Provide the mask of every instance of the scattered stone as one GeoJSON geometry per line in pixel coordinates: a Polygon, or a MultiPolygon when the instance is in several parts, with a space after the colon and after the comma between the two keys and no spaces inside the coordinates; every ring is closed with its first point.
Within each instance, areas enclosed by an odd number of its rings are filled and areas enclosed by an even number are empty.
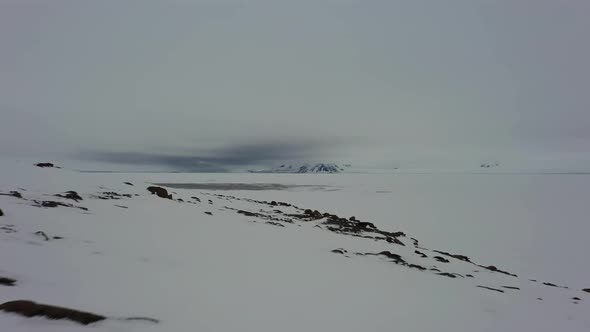
{"type": "Polygon", "coordinates": [[[40,204],[44,207],[52,208],[60,206],[59,202],[51,201],[44,201],[40,204]]]}
{"type": "Polygon", "coordinates": [[[4,216],[4,211],[3,213],[2,209],[0,209],[0,216],[4,216]]]}
{"type": "Polygon", "coordinates": [[[419,255],[423,258],[427,258],[428,256],[425,254],[417,250],[413,251],[415,252],[415,254],[419,255]]]}
{"type": "Polygon", "coordinates": [[[447,263],[451,262],[449,260],[444,258],[440,256],[434,256],[433,258],[438,261],[443,263],[447,263]]]}
{"type": "Polygon", "coordinates": [[[34,234],[39,236],[43,238],[45,241],[49,241],[50,239],[45,232],[41,231],[38,231],[34,233],[34,234]]]}
{"type": "Polygon", "coordinates": [[[450,253],[437,250],[433,250],[433,251],[446,256],[452,257],[459,260],[467,262],[471,262],[470,258],[466,256],[462,255],[454,254],[450,254],[450,253]]]}
{"type": "Polygon", "coordinates": [[[21,198],[22,199],[23,197],[21,193],[17,191],[11,191],[8,193],[0,193],[0,195],[4,196],[8,196],[17,198],[21,198]]]}
{"type": "Polygon", "coordinates": [[[265,223],[267,224],[281,227],[286,227],[282,224],[277,222],[276,222],[269,221],[265,223]]]}
{"type": "Polygon", "coordinates": [[[545,282],[542,284],[550,287],[565,288],[567,287],[565,287],[559,286],[555,284],[549,282],[545,282]]]}
{"type": "Polygon", "coordinates": [[[191,197],[193,199],[198,202],[202,202],[201,201],[198,197],[193,197],[195,196],[191,197]]]}
{"type": "Polygon", "coordinates": [[[391,259],[393,259],[397,261],[403,261],[402,257],[400,255],[391,253],[390,251],[383,251],[377,254],[380,255],[385,256],[391,259]]]}
{"type": "Polygon", "coordinates": [[[585,288],[587,289],[582,289],[582,291],[589,293],[590,293],[590,288],[585,288]]]}
{"type": "Polygon", "coordinates": [[[67,319],[81,324],[86,325],[105,320],[105,316],[95,314],[78,310],[61,307],[51,305],[39,304],[32,301],[22,300],[17,300],[4,303],[0,305],[0,310],[11,313],[19,314],[19,315],[27,317],[42,316],[53,320],[67,319]]]}
{"type": "Polygon", "coordinates": [[[58,239],[63,239],[63,237],[59,236],[54,236],[53,239],[60,240],[58,239]]]}
{"type": "Polygon", "coordinates": [[[347,253],[348,252],[344,249],[340,248],[339,249],[335,249],[331,251],[332,253],[343,254],[347,253]]]}
{"type": "Polygon", "coordinates": [[[403,246],[405,246],[405,244],[398,239],[394,237],[387,237],[386,240],[387,242],[400,245],[403,246]]]}
{"type": "Polygon", "coordinates": [[[184,200],[180,198],[178,198],[177,201],[182,203],[183,201],[184,203],[184,200]]]}
{"type": "Polygon", "coordinates": [[[127,209],[129,208],[127,206],[119,205],[113,205],[116,207],[127,209]]]}
{"type": "Polygon", "coordinates": [[[242,210],[238,210],[237,212],[238,214],[242,214],[246,216],[253,217],[258,217],[259,215],[259,214],[247,211],[242,210]]]}
{"type": "Polygon", "coordinates": [[[480,288],[486,289],[494,291],[501,293],[504,293],[504,291],[499,289],[489,287],[485,286],[478,285],[477,287],[480,288]]]}
{"type": "Polygon", "coordinates": [[[128,321],[146,321],[151,323],[158,324],[160,321],[156,319],[148,317],[130,317],[126,318],[123,318],[123,320],[128,321]]]}
{"type": "Polygon", "coordinates": [[[517,275],[515,274],[510,273],[505,271],[503,271],[492,265],[485,267],[487,266],[483,266],[479,265],[481,267],[490,271],[505,274],[510,276],[517,277],[517,275]]]}
{"type": "Polygon", "coordinates": [[[203,212],[206,214],[212,216],[212,212],[203,212]]]}
{"type": "Polygon", "coordinates": [[[519,287],[509,286],[501,286],[504,288],[514,290],[520,290],[520,289],[519,287]]]}
{"type": "Polygon", "coordinates": [[[407,265],[409,268],[413,268],[423,271],[427,270],[426,269],[425,267],[415,264],[409,264],[407,265]]]}
{"type": "Polygon", "coordinates": [[[135,186],[130,182],[124,182],[124,184],[131,186],[135,186]]]}
{"type": "Polygon", "coordinates": [[[88,209],[84,207],[79,206],[75,206],[71,204],[61,203],[63,202],[49,201],[34,201],[36,205],[36,206],[40,207],[53,208],[61,206],[65,207],[76,208],[86,211],[88,211],[88,209]]]}
{"type": "Polygon", "coordinates": [[[132,195],[130,194],[120,194],[116,192],[103,192],[98,196],[93,196],[99,199],[106,200],[119,200],[123,198],[132,198],[132,195]]]}
{"type": "Polygon", "coordinates": [[[55,196],[59,197],[73,200],[77,202],[84,199],[76,192],[74,191],[68,191],[62,194],[56,194],[55,196]]]}
{"type": "Polygon", "coordinates": [[[450,278],[456,278],[458,277],[454,274],[446,272],[441,272],[443,273],[437,273],[437,275],[444,276],[446,276],[450,278]]]}
{"type": "Polygon", "coordinates": [[[57,167],[52,163],[38,163],[34,165],[41,168],[52,168],[57,167]]]}
{"type": "Polygon", "coordinates": [[[0,278],[0,285],[7,286],[14,286],[17,281],[17,280],[11,278],[1,277],[0,278]]]}
{"type": "Polygon", "coordinates": [[[172,195],[167,193],[169,192],[164,188],[155,186],[151,186],[146,189],[149,191],[153,194],[155,194],[159,197],[168,199],[172,199],[172,195]]]}
{"type": "Polygon", "coordinates": [[[470,274],[466,274],[465,276],[470,278],[474,278],[474,276],[470,274]]]}
{"type": "Polygon", "coordinates": [[[578,297],[573,297],[572,300],[579,301],[580,301],[582,300],[578,297]]]}

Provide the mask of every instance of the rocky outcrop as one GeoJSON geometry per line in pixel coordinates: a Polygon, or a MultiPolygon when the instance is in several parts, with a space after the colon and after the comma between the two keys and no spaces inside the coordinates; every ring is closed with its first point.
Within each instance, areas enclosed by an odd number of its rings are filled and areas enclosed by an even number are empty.
{"type": "Polygon", "coordinates": [[[2,209],[0,209],[0,216],[4,216],[4,211],[3,213],[2,209]]]}
{"type": "Polygon", "coordinates": [[[77,310],[61,307],[51,305],[39,304],[32,301],[24,300],[17,300],[4,303],[0,305],[0,310],[11,313],[14,313],[26,317],[31,317],[40,316],[55,320],[67,319],[83,325],[87,325],[105,320],[105,316],[77,310]]]}

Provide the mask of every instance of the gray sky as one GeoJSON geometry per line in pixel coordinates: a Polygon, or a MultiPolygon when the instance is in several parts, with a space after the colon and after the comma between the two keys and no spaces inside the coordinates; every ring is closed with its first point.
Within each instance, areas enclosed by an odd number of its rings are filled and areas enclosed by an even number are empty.
{"type": "MultiPolygon", "coordinates": [[[[24,155],[84,154],[107,158],[131,152],[140,157],[161,155],[213,158],[235,151],[239,155],[257,148],[279,152],[281,144],[297,158],[320,159],[387,165],[399,162],[443,158],[499,158],[516,155],[585,157],[590,153],[590,2],[586,0],[521,0],[305,1],[158,1],[140,0],[65,1],[0,0],[0,153],[24,155]]],[[[280,153],[255,160],[290,159],[280,153]]]]}

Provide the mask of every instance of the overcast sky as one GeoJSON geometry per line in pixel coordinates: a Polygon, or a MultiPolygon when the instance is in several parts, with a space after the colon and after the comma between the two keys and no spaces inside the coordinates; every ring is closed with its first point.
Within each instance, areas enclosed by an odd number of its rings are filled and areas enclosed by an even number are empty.
{"type": "Polygon", "coordinates": [[[0,0],[0,153],[24,155],[93,155],[106,158],[131,153],[146,162],[158,155],[217,158],[220,153],[233,163],[230,153],[259,155],[256,146],[265,151],[287,151],[260,160],[309,158],[382,164],[442,158],[498,158],[515,155],[588,157],[590,150],[590,0],[493,0],[274,1],[188,1],[110,0],[92,1],[0,0]]]}

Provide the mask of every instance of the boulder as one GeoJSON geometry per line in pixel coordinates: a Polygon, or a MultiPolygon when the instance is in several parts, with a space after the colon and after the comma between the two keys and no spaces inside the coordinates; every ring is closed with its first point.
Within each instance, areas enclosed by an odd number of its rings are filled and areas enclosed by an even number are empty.
{"type": "Polygon", "coordinates": [[[155,194],[159,197],[168,199],[172,199],[172,195],[168,193],[166,189],[161,187],[153,186],[151,186],[146,189],[149,191],[153,194],[155,194]]]}

